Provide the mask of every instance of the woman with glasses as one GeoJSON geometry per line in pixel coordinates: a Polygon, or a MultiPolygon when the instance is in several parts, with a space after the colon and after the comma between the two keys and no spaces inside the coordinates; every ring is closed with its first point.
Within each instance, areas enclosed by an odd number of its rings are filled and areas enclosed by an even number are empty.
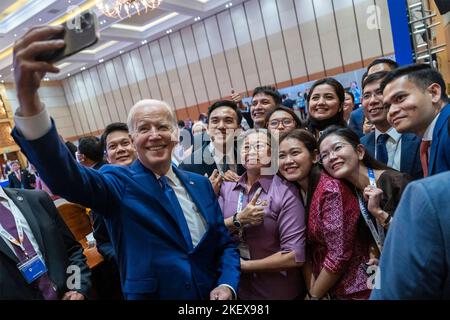
{"type": "Polygon", "coordinates": [[[321,299],[327,296],[333,299],[367,299],[370,294],[367,284],[368,276],[363,267],[369,259],[369,245],[370,239],[358,229],[359,213],[358,201],[348,186],[339,180],[333,178],[324,172],[318,164],[318,145],[314,136],[305,130],[296,129],[282,135],[280,139],[279,154],[279,169],[284,178],[299,185],[306,206],[307,218],[307,259],[302,271],[308,288],[310,299],[321,299]]]}
{"type": "Polygon", "coordinates": [[[219,203],[225,219],[225,224],[238,244],[241,257],[241,275],[238,296],[242,299],[280,299],[285,300],[303,298],[305,291],[300,268],[305,260],[305,228],[304,209],[295,186],[276,175],[277,168],[270,165],[277,163],[271,159],[271,135],[264,129],[253,129],[245,132],[241,149],[241,158],[242,164],[247,170],[237,182],[224,182],[221,187],[219,198],[219,203]]]}
{"type": "Polygon", "coordinates": [[[278,106],[269,112],[266,117],[266,126],[269,132],[273,135],[276,131],[279,134],[290,131],[296,128],[302,128],[302,122],[292,109],[287,108],[283,106],[278,106]]]}
{"type": "Polygon", "coordinates": [[[327,129],[322,135],[319,140],[320,152],[320,159],[325,170],[333,177],[337,179],[343,179],[351,185],[358,198],[361,214],[380,252],[381,252],[387,230],[405,187],[412,180],[408,175],[397,171],[374,159],[367,153],[364,147],[360,142],[358,137],[352,130],[345,128],[340,128],[335,126],[327,129]]]}
{"type": "Polygon", "coordinates": [[[342,85],[338,81],[333,78],[324,78],[315,82],[310,89],[308,97],[308,109],[309,115],[306,127],[318,140],[321,132],[331,125],[338,125],[346,128],[346,123],[343,117],[344,112],[343,107],[345,99],[345,91],[342,85]]]}

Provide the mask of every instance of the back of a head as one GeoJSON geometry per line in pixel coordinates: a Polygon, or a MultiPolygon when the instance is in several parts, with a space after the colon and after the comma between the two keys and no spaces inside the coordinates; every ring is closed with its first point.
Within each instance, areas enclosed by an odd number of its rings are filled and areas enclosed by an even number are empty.
{"type": "Polygon", "coordinates": [[[388,73],[381,83],[380,88],[384,91],[385,87],[392,82],[402,77],[407,77],[407,79],[417,87],[424,91],[431,85],[434,83],[438,84],[441,88],[441,99],[444,103],[449,101],[448,97],[446,93],[446,85],[441,73],[427,64],[412,64],[394,70],[388,73]]]}
{"type": "Polygon", "coordinates": [[[78,152],[94,162],[101,162],[103,159],[103,150],[102,145],[99,139],[93,136],[88,136],[79,139],[78,152]]]}
{"type": "Polygon", "coordinates": [[[253,94],[252,97],[256,96],[256,95],[261,93],[272,97],[273,98],[276,105],[278,105],[282,103],[282,99],[281,95],[277,89],[275,87],[271,86],[259,86],[261,87],[257,87],[253,90],[253,94]]]}

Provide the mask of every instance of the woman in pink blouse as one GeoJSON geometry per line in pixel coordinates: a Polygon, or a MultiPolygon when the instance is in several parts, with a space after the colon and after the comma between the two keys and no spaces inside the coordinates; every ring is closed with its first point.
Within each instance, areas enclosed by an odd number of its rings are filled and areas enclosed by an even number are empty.
{"type": "Polygon", "coordinates": [[[318,164],[318,146],[315,138],[307,130],[296,129],[280,137],[279,158],[280,173],[289,181],[297,182],[300,186],[307,213],[307,258],[304,268],[304,274],[309,293],[310,299],[320,299],[328,296],[334,299],[368,299],[370,292],[367,284],[368,276],[364,270],[365,263],[369,260],[369,240],[364,232],[359,231],[359,208],[357,199],[345,183],[331,177],[321,170],[318,164]]]}
{"type": "Polygon", "coordinates": [[[225,220],[225,224],[238,242],[241,256],[241,276],[238,296],[242,299],[294,299],[304,297],[304,285],[300,268],[305,260],[305,229],[304,209],[295,186],[276,175],[277,168],[270,168],[271,160],[271,138],[266,129],[248,130],[245,134],[241,150],[241,161],[247,172],[236,182],[224,182],[221,187],[219,201],[225,220]]]}

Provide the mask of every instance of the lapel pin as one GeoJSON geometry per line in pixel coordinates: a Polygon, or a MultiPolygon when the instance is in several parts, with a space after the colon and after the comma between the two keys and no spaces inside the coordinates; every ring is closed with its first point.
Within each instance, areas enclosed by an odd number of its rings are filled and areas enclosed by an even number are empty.
{"type": "Polygon", "coordinates": [[[23,201],[23,197],[21,196],[17,196],[17,200],[22,201],[23,201]]]}
{"type": "Polygon", "coordinates": [[[194,182],[192,181],[188,182],[192,185],[194,185],[194,182]]]}

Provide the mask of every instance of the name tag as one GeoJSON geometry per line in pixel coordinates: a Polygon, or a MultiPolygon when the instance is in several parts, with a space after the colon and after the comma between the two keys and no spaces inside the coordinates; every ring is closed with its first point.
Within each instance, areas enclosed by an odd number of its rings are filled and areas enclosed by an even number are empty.
{"type": "Polygon", "coordinates": [[[40,277],[47,272],[47,269],[44,263],[41,258],[37,255],[36,255],[31,258],[17,265],[28,284],[32,283],[34,281],[40,277]]]}

